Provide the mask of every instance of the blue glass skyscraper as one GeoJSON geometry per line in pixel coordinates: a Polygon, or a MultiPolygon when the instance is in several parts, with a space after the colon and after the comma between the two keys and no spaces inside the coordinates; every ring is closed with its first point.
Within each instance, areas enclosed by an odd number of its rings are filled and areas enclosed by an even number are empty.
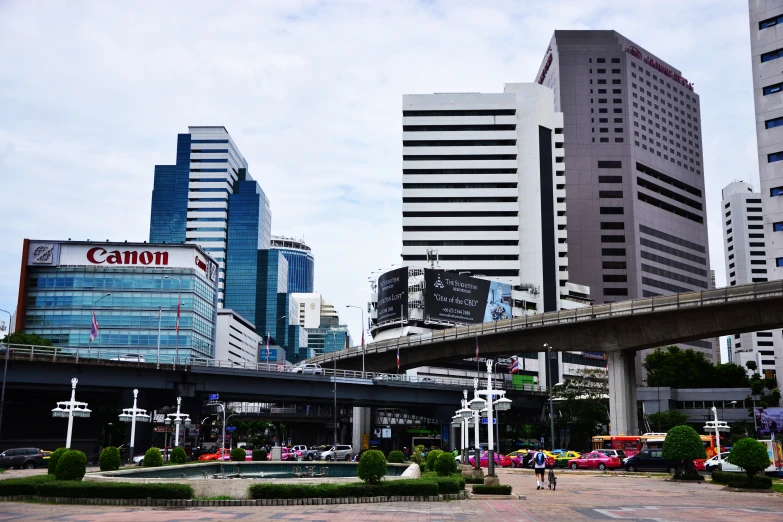
{"type": "Polygon", "coordinates": [[[309,246],[304,243],[304,241],[278,236],[273,236],[271,243],[271,247],[276,250],[280,251],[285,257],[288,262],[288,288],[290,293],[312,293],[314,290],[314,257],[309,246]]]}

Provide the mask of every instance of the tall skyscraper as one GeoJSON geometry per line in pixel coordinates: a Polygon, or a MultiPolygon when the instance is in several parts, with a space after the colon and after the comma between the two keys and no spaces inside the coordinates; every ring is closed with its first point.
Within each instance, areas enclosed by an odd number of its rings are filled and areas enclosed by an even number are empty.
{"type": "MultiPolygon", "coordinates": [[[[248,165],[226,128],[221,126],[189,127],[189,133],[178,135],[176,165],[155,165],[155,178],[152,199],[150,233],[150,241],[158,243],[196,243],[213,256],[220,265],[218,306],[222,307],[225,301],[228,228],[231,211],[229,196],[238,191],[237,184],[241,182],[254,182],[247,171],[248,165]]],[[[258,248],[268,248],[271,237],[271,214],[268,201],[257,183],[254,197],[259,197],[256,228],[233,232],[257,238],[258,248]]],[[[245,210],[247,199],[242,197],[240,205],[245,210]]],[[[254,192],[252,187],[243,190],[243,195],[254,192]]],[[[253,317],[244,311],[237,311],[246,317],[253,317]]],[[[238,218],[237,223],[244,221],[238,218]]]]}
{"type": "Polygon", "coordinates": [[[438,267],[443,269],[511,284],[518,293],[513,299],[526,303],[523,307],[541,312],[560,309],[560,296],[569,293],[568,252],[566,222],[566,196],[563,139],[563,115],[553,109],[553,91],[533,83],[525,84],[506,84],[503,93],[463,93],[408,95],[403,96],[403,264],[413,267],[438,267]]]}
{"type": "Polygon", "coordinates": [[[271,248],[280,251],[284,256],[288,262],[288,288],[290,293],[312,293],[314,288],[314,257],[310,248],[304,241],[280,236],[273,236],[271,242],[271,248]]]}
{"type": "MultiPolygon", "coordinates": [[[[554,33],[535,79],[555,91],[555,110],[564,113],[564,160],[567,185],[569,279],[589,286],[597,304],[709,288],[709,253],[706,218],[699,96],[681,72],[647,50],[614,31],[558,31],[554,33]]],[[[707,340],[686,343],[713,358],[711,343],[707,340]]],[[[645,352],[636,360],[639,368],[645,352]]]]}
{"type": "MultiPolygon", "coordinates": [[[[768,243],[766,231],[764,227],[760,193],[754,192],[751,184],[736,180],[722,190],[724,253],[728,286],[732,286],[758,282],[768,281],[768,271],[765,250],[768,243]]],[[[748,361],[756,362],[760,373],[767,372],[775,373],[779,364],[783,363],[783,341],[780,330],[734,334],[733,338],[731,359],[736,363],[744,367],[748,361]]]]}

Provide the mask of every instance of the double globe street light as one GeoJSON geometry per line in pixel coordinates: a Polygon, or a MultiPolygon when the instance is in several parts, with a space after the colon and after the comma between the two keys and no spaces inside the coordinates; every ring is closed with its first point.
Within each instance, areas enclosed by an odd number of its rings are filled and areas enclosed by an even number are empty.
{"type": "Polygon", "coordinates": [[[68,423],[65,449],[70,449],[72,437],[73,419],[75,417],[85,418],[90,417],[91,410],[87,408],[88,404],[84,402],[79,402],[75,400],[75,389],[78,382],[77,378],[71,378],[72,390],[72,394],[69,401],[59,401],[56,408],[52,409],[52,417],[57,418],[68,418],[68,423]]]}
{"type": "Polygon", "coordinates": [[[165,418],[164,423],[167,427],[172,424],[172,421],[175,425],[175,447],[179,447],[179,429],[181,424],[187,427],[191,425],[191,420],[188,414],[184,414],[180,413],[181,401],[181,397],[177,397],[177,412],[168,414],[166,420],[165,418]]]}
{"type": "Polygon", "coordinates": [[[467,407],[468,401],[467,402],[468,391],[463,389],[463,398],[461,402],[461,409],[457,410],[453,418],[452,426],[460,428],[461,436],[461,444],[462,464],[469,464],[468,452],[469,440],[469,434],[470,420],[473,415],[473,411],[467,407]]]}
{"type": "MultiPolygon", "coordinates": [[[[508,411],[511,407],[512,401],[504,397],[505,392],[501,390],[494,390],[492,386],[492,368],[494,361],[490,359],[486,360],[487,368],[487,388],[482,390],[475,389],[476,397],[468,403],[469,408],[475,412],[480,412],[482,417],[487,419],[488,431],[488,476],[494,476],[494,425],[496,421],[494,419],[494,410],[501,411],[508,411]],[[485,400],[481,396],[487,397],[485,400]],[[498,399],[494,400],[497,395],[498,399]]],[[[479,460],[478,453],[476,459],[477,464],[479,460]]],[[[473,384],[478,384],[475,380],[473,384]]],[[[481,449],[477,447],[477,451],[481,449]]]]}
{"type": "Polygon", "coordinates": [[[136,426],[136,422],[150,422],[151,418],[144,409],[137,408],[138,389],[134,389],[133,392],[134,399],[132,408],[124,408],[123,413],[119,415],[119,420],[122,422],[131,422],[131,433],[129,453],[128,462],[131,463],[134,455],[135,432],[136,426]]]}

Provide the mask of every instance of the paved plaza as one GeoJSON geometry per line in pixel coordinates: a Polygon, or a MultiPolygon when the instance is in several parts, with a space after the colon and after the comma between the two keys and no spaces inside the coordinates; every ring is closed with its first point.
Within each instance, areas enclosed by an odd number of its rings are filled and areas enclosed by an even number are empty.
{"type": "Polygon", "coordinates": [[[526,500],[473,500],[431,503],[398,502],[394,503],[320,506],[197,508],[187,509],[110,507],[16,503],[0,503],[0,522],[33,520],[66,522],[75,521],[130,521],[134,522],[234,520],[252,521],[267,520],[312,522],[353,521],[410,522],[493,521],[621,521],[670,522],[709,521],[732,522],[783,521],[783,495],[777,493],[733,492],[712,484],[675,483],[656,477],[630,476],[612,472],[604,475],[580,472],[559,472],[557,491],[536,490],[532,474],[519,470],[501,470],[501,482],[514,486],[514,492],[526,496],[526,500]]]}

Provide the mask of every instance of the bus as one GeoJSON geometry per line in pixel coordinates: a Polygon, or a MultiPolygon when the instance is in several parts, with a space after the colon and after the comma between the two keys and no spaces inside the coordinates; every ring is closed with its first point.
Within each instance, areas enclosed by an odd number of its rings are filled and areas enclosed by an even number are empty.
{"type": "MultiPolygon", "coordinates": [[[[628,457],[633,456],[643,449],[661,449],[667,433],[646,433],[638,436],[629,436],[625,435],[613,436],[608,435],[594,436],[592,439],[592,450],[607,449],[623,450],[628,457]]],[[[704,445],[707,457],[710,458],[716,455],[715,437],[710,435],[701,435],[700,437],[704,445]]]]}

